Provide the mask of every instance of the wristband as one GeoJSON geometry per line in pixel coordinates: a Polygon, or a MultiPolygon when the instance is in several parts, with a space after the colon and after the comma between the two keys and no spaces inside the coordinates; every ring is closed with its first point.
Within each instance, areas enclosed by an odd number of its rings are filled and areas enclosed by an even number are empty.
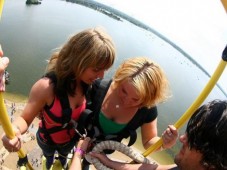
{"type": "Polygon", "coordinates": [[[74,148],[74,154],[76,152],[80,154],[80,156],[83,156],[85,153],[86,152],[79,148],[74,148]]]}

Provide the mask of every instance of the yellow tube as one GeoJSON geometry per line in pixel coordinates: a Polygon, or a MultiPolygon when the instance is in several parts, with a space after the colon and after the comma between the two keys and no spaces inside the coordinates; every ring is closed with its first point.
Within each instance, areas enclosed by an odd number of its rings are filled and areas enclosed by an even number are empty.
{"type": "MultiPolygon", "coordinates": [[[[11,123],[7,114],[7,113],[4,103],[3,97],[1,91],[0,93],[0,120],[2,127],[5,132],[7,137],[10,139],[14,138],[15,135],[13,130],[11,126],[11,123]]],[[[19,158],[23,158],[27,156],[26,155],[21,148],[17,153],[18,153],[19,158]]],[[[0,20],[1,18],[2,12],[3,10],[4,0],[0,0],[0,20]]],[[[28,165],[26,166],[28,166],[30,170],[34,170],[33,169],[30,164],[29,162],[28,165]]]]}
{"type": "Polygon", "coordinates": [[[226,13],[227,11],[227,0],[221,0],[222,4],[225,9],[226,13]]]}
{"type": "MultiPolygon", "coordinates": [[[[6,135],[9,139],[13,139],[15,136],[13,129],[11,125],[11,123],[8,115],[7,112],[4,102],[3,97],[1,91],[0,93],[0,118],[2,125],[2,127],[6,135]]],[[[21,148],[17,153],[18,153],[19,158],[25,158],[26,156],[26,155],[21,148]]],[[[27,166],[28,166],[30,170],[34,170],[33,169],[29,162],[28,161],[27,166]]]]}
{"type": "Polygon", "coordinates": [[[26,166],[22,166],[21,165],[20,170],[26,170],[26,166]]]}
{"type": "MultiPolygon", "coordinates": [[[[197,98],[187,110],[179,119],[174,125],[178,130],[192,115],[196,110],[203,102],[211,91],[220,77],[226,66],[227,62],[223,60],[221,60],[221,61],[210,79],[207,84],[203,90],[197,98]]],[[[143,154],[145,157],[152,153],[152,152],[156,150],[162,146],[162,139],[159,139],[156,143],[149,147],[143,154]]]]}
{"type": "Polygon", "coordinates": [[[217,82],[221,75],[224,70],[227,63],[223,60],[222,59],[218,66],[216,70],[213,74],[209,81],[203,90],[197,98],[184,114],[181,117],[174,125],[178,130],[188,119],[189,119],[196,110],[203,102],[209,94],[217,82]]]}
{"type": "Polygon", "coordinates": [[[1,18],[2,12],[3,10],[4,0],[0,0],[0,20],[1,18]]]}
{"type": "MultiPolygon", "coordinates": [[[[225,68],[227,63],[226,62],[226,53],[225,56],[221,61],[215,71],[207,84],[203,90],[197,98],[187,110],[178,120],[174,125],[178,130],[192,115],[196,110],[203,102],[211,91],[217,82],[225,68]]],[[[162,139],[159,139],[156,143],[149,147],[143,154],[143,156],[147,156],[162,146],[162,139]]],[[[221,0],[222,4],[226,11],[227,13],[227,0],[221,0]]]]}
{"type": "MultiPolygon", "coordinates": [[[[0,122],[4,131],[6,135],[9,139],[13,139],[15,135],[12,127],[7,112],[4,102],[3,97],[1,91],[0,93],[0,122]]],[[[26,155],[21,148],[17,153],[18,153],[19,158],[25,158],[26,156],[26,155]]],[[[0,0],[0,21],[1,19],[2,12],[3,10],[4,0],[0,0]]],[[[30,163],[28,161],[26,165],[30,170],[34,170],[33,169],[30,163]]],[[[22,166],[21,169],[24,170],[24,169],[26,170],[26,167],[24,166],[22,166]]]]}

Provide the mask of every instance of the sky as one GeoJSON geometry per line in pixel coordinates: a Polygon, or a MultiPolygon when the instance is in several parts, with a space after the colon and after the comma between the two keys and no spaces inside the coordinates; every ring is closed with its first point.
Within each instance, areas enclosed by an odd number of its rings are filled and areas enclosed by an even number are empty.
{"type": "MultiPolygon", "coordinates": [[[[227,43],[227,14],[220,0],[123,0],[96,0],[99,2],[110,6],[124,12],[148,25],[176,44],[193,58],[211,75],[212,75],[220,62],[222,53],[227,43]]],[[[225,69],[218,82],[218,83],[224,90],[227,94],[227,67],[225,69]]]]}

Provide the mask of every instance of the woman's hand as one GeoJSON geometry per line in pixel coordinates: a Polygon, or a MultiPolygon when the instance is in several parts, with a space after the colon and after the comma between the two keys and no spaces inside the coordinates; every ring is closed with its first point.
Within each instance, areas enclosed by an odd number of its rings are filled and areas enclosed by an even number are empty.
{"type": "Polygon", "coordinates": [[[9,64],[9,60],[8,57],[3,57],[3,52],[0,44],[0,91],[5,91],[5,82],[4,71],[8,65],[9,64]]]}
{"type": "Polygon", "coordinates": [[[76,147],[74,151],[74,155],[79,156],[81,158],[83,158],[87,151],[89,146],[90,146],[90,140],[92,140],[88,137],[83,138],[85,139],[80,139],[79,142],[78,142],[76,147]]]}
{"type": "Polygon", "coordinates": [[[21,146],[21,134],[19,129],[18,128],[14,128],[15,136],[13,139],[9,139],[4,132],[1,138],[3,143],[3,145],[8,151],[9,152],[16,152],[20,150],[21,146]]]}
{"type": "Polygon", "coordinates": [[[81,162],[81,157],[82,159],[84,155],[88,149],[88,148],[90,145],[90,140],[92,140],[88,137],[83,138],[85,139],[80,139],[74,151],[74,155],[70,166],[69,170],[80,170],[82,169],[81,162]]]}
{"type": "Polygon", "coordinates": [[[90,144],[90,140],[92,140],[88,137],[85,137],[85,139],[80,139],[77,145],[77,148],[83,150],[85,152],[86,152],[90,144]]]}
{"type": "Polygon", "coordinates": [[[175,145],[176,142],[178,137],[178,131],[173,125],[169,125],[167,129],[164,131],[162,135],[163,145],[162,147],[166,149],[169,148],[170,148],[174,145],[175,145]]]}
{"type": "Polygon", "coordinates": [[[111,160],[104,154],[94,152],[90,152],[89,155],[93,157],[98,159],[100,162],[106,166],[110,167],[113,161],[111,160]]]}

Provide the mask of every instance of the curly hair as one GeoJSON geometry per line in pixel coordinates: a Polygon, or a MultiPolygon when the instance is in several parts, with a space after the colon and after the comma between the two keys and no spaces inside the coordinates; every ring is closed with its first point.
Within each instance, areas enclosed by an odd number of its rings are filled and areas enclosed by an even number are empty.
{"type": "Polygon", "coordinates": [[[202,155],[201,165],[202,165],[207,169],[227,170],[227,101],[215,100],[200,107],[192,116],[188,123],[186,130],[187,135],[188,139],[189,148],[199,151],[202,155]]]}

